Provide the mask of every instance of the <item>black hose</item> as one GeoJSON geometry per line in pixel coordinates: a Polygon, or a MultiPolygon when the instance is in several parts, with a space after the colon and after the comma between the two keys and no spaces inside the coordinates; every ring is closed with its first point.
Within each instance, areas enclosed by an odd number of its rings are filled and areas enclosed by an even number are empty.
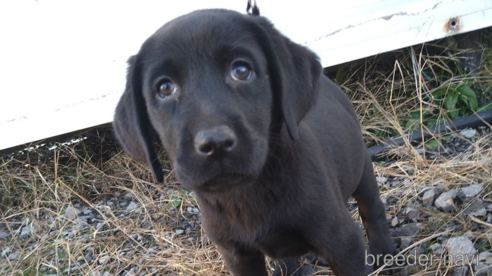
{"type": "MultiPolygon", "coordinates": [[[[438,125],[431,126],[422,132],[420,131],[415,131],[405,136],[411,143],[420,142],[424,139],[428,139],[436,134],[460,130],[467,128],[474,128],[487,124],[492,124],[492,109],[487,111],[477,112],[477,113],[456,119],[452,121],[443,123],[438,125]]],[[[371,157],[372,161],[377,161],[381,160],[381,154],[394,147],[403,145],[404,141],[403,137],[391,138],[383,144],[373,146],[367,149],[371,157]]]]}

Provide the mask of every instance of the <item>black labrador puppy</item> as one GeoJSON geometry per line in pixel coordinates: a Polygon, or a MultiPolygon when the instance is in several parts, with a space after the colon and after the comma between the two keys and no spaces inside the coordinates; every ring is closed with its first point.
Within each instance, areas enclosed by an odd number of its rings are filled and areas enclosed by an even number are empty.
{"type": "Polygon", "coordinates": [[[202,214],[203,227],[210,238],[218,247],[230,271],[237,276],[267,276],[264,255],[278,260],[274,275],[299,275],[296,258],[310,251],[324,257],[337,275],[366,275],[373,270],[374,257],[396,253],[395,247],[389,235],[383,205],[380,200],[371,162],[362,139],[359,124],[350,102],[342,90],[322,74],[322,67],[314,53],[283,36],[263,17],[246,15],[226,10],[200,10],[180,17],[164,25],[145,42],[138,53],[130,59],[126,88],[116,109],[113,125],[116,136],[126,152],[135,159],[148,162],[159,182],[163,182],[163,173],[154,148],[154,136],[168,153],[178,179],[184,187],[195,191],[202,214]],[[356,199],[369,241],[369,251],[365,251],[363,234],[346,209],[346,201],[351,194],[356,199]]]}

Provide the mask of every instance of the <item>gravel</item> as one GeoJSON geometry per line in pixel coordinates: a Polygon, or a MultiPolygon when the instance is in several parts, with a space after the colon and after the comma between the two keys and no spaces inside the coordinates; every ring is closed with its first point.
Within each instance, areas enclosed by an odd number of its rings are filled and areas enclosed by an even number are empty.
{"type": "MultiPolygon", "coordinates": [[[[27,240],[30,248],[34,248],[48,237],[61,234],[61,240],[68,241],[72,239],[91,240],[96,233],[111,233],[111,235],[128,235],[128,239],[136,242],[119,246],[111,254],[103,253],[96,247],[83,247],[81,256],[84,262],[96,267],[105,265],[119,258],[134,258],[135,266],[139,261],[135,254],[135,244],[143,245],[146,250],[139,249],[144,254],[161,256],[166,243],[176,238],[188,240],[197,248],[209,244],[208,237],[202,236],[200,211],[195,204],[183,205],[168,204],[183,191],[167,187],[153,196],[154,200],[163,203],[153,209],[133,193],[117,191],[100,197],[90,205],[76,198],[58,214],[54,212],[44,212],[41,217],[47,224],[41,228],[27,217],[10,219],[8,228],[6,223],[0,223],[0,245],[7,245],[0,247],[0,263],[16,261],[24,257],[24,251],[17,248],[14,243],[6,243],[13,238],[27,240]],[[106,218],[114,216],[129,222],[138,221],[138,228],[146,230],[138,233],[126,233],[125,229],[107,222],[106,218]],[[153,235],[157,230],[150,227],[156,223],[166,227],[165,238],[157,243],[153,235]]],[[[458,183],[452,186],[443,186],[438,178],[414,191],[410,177],[387,175],[377,177],[377,181],[382,190],[391,188],[391,195],[381,195],[387,211],[387,219],[391,234],[400,250],[410,247],[410,253],[442,256],[442,254],[457,255],[465,255],[477,261],[470,265],[456,266],[452,275],[458,276],[471,275],[492,275],[492,254],[489,250],[492,237],[489,226],[484,223],[492,224],[492,205],[489,198],[485,198],[487,183],[458,183]],[[434,233],[443,232],[441,236],[417,245],[415,244],[434,233]],[[467,230],[460,221],[466,219],[467,230]],[[485,223],[469,220],[470,216],[485,223]],[[404,196],[409,201],[401,201],[404,196]]],[[[446,149],[427,149],[425,158],[432,160],[442,158],[456,158],[456,162],[467,161],[465,157],[459,157],[458,154],[469,150],[470,143],[459,136],[477,139],[481,131],[467,130],[442,143],[446,149]]],[[[134,267],[127,267],[115,275],[107,271],[100,271],[93,275],[115,276],[146,275],[134,267]]],[[[81,267],[74,266],[59,271],[65,274],[73,273],[81,267]]],[[[348,208],[355,211],[356,203],[349,203],[348,208]]],[[[389,167],[395,162],[391,160],[381,166],[389,167]]],[[[186,192],[185,197],[193,197],[193,193],[186,192]]],[[[50,270],[42,272],[45,276],[50,274],[50,270]]],[[[45,262],[55,263],[49,259],[45,262]]]]}

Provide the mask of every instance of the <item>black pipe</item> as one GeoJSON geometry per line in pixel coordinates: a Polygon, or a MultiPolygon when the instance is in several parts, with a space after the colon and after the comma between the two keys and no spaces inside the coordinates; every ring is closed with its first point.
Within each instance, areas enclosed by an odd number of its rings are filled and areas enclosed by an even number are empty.
{"type": "MultiPolygon", "coordinates": [[[[492,110],[479,112],[447,122],[441,124],[428,127],[422,132],[418,130],[406,135],[406,137],[411,143],[420,142],[424,139],[428,139],[436,134],[460,130],[467,128],[474,128],[487,124],[492,124],[492,110]]],[[[404,144],[404,140],[402,137],[392,138],[382,144],[373,146],[367,149],[371,157],[372,161],[377,161],[381,160],[381,154],[394,147],[400,146],[404,144]]]]}

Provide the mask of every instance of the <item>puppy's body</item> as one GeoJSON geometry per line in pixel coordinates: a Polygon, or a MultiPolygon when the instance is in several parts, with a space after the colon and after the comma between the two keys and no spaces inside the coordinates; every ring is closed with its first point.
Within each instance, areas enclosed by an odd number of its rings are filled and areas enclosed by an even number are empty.
{"type": "Polygon", "coordinates": [[[349,101],[341,90],[321,73],[321,67],[314,53],[290,41],[275,30],[267,20],[223,10],[206,10],[192,13],[168,23],[147,40],[138,54],[130,62],[127,87],[117,108],[114,123],[115,133],[128,154],[139,160],[147,159],[158,180],[162,181],[162,172],[152,146],[152,136],[155,131],[172,162],[177,176],[185,188],[195,190],[202,213],[204,230],[219,247],[230,270],[236,275],[266,275],[264,255],[280,260],[274,275],[291,275],[298,269],[294,258],[311,251],[326,258],[337,275],[365,275],[373,269],[364,265],[365,247],[361,233],[344,205],[350,194],[356,198],[369,239],[369,252],[375,256],[396,253],[389,236],[383,206],[379,198],[371,163],[362,140],[357,118],[349,101]]]}

